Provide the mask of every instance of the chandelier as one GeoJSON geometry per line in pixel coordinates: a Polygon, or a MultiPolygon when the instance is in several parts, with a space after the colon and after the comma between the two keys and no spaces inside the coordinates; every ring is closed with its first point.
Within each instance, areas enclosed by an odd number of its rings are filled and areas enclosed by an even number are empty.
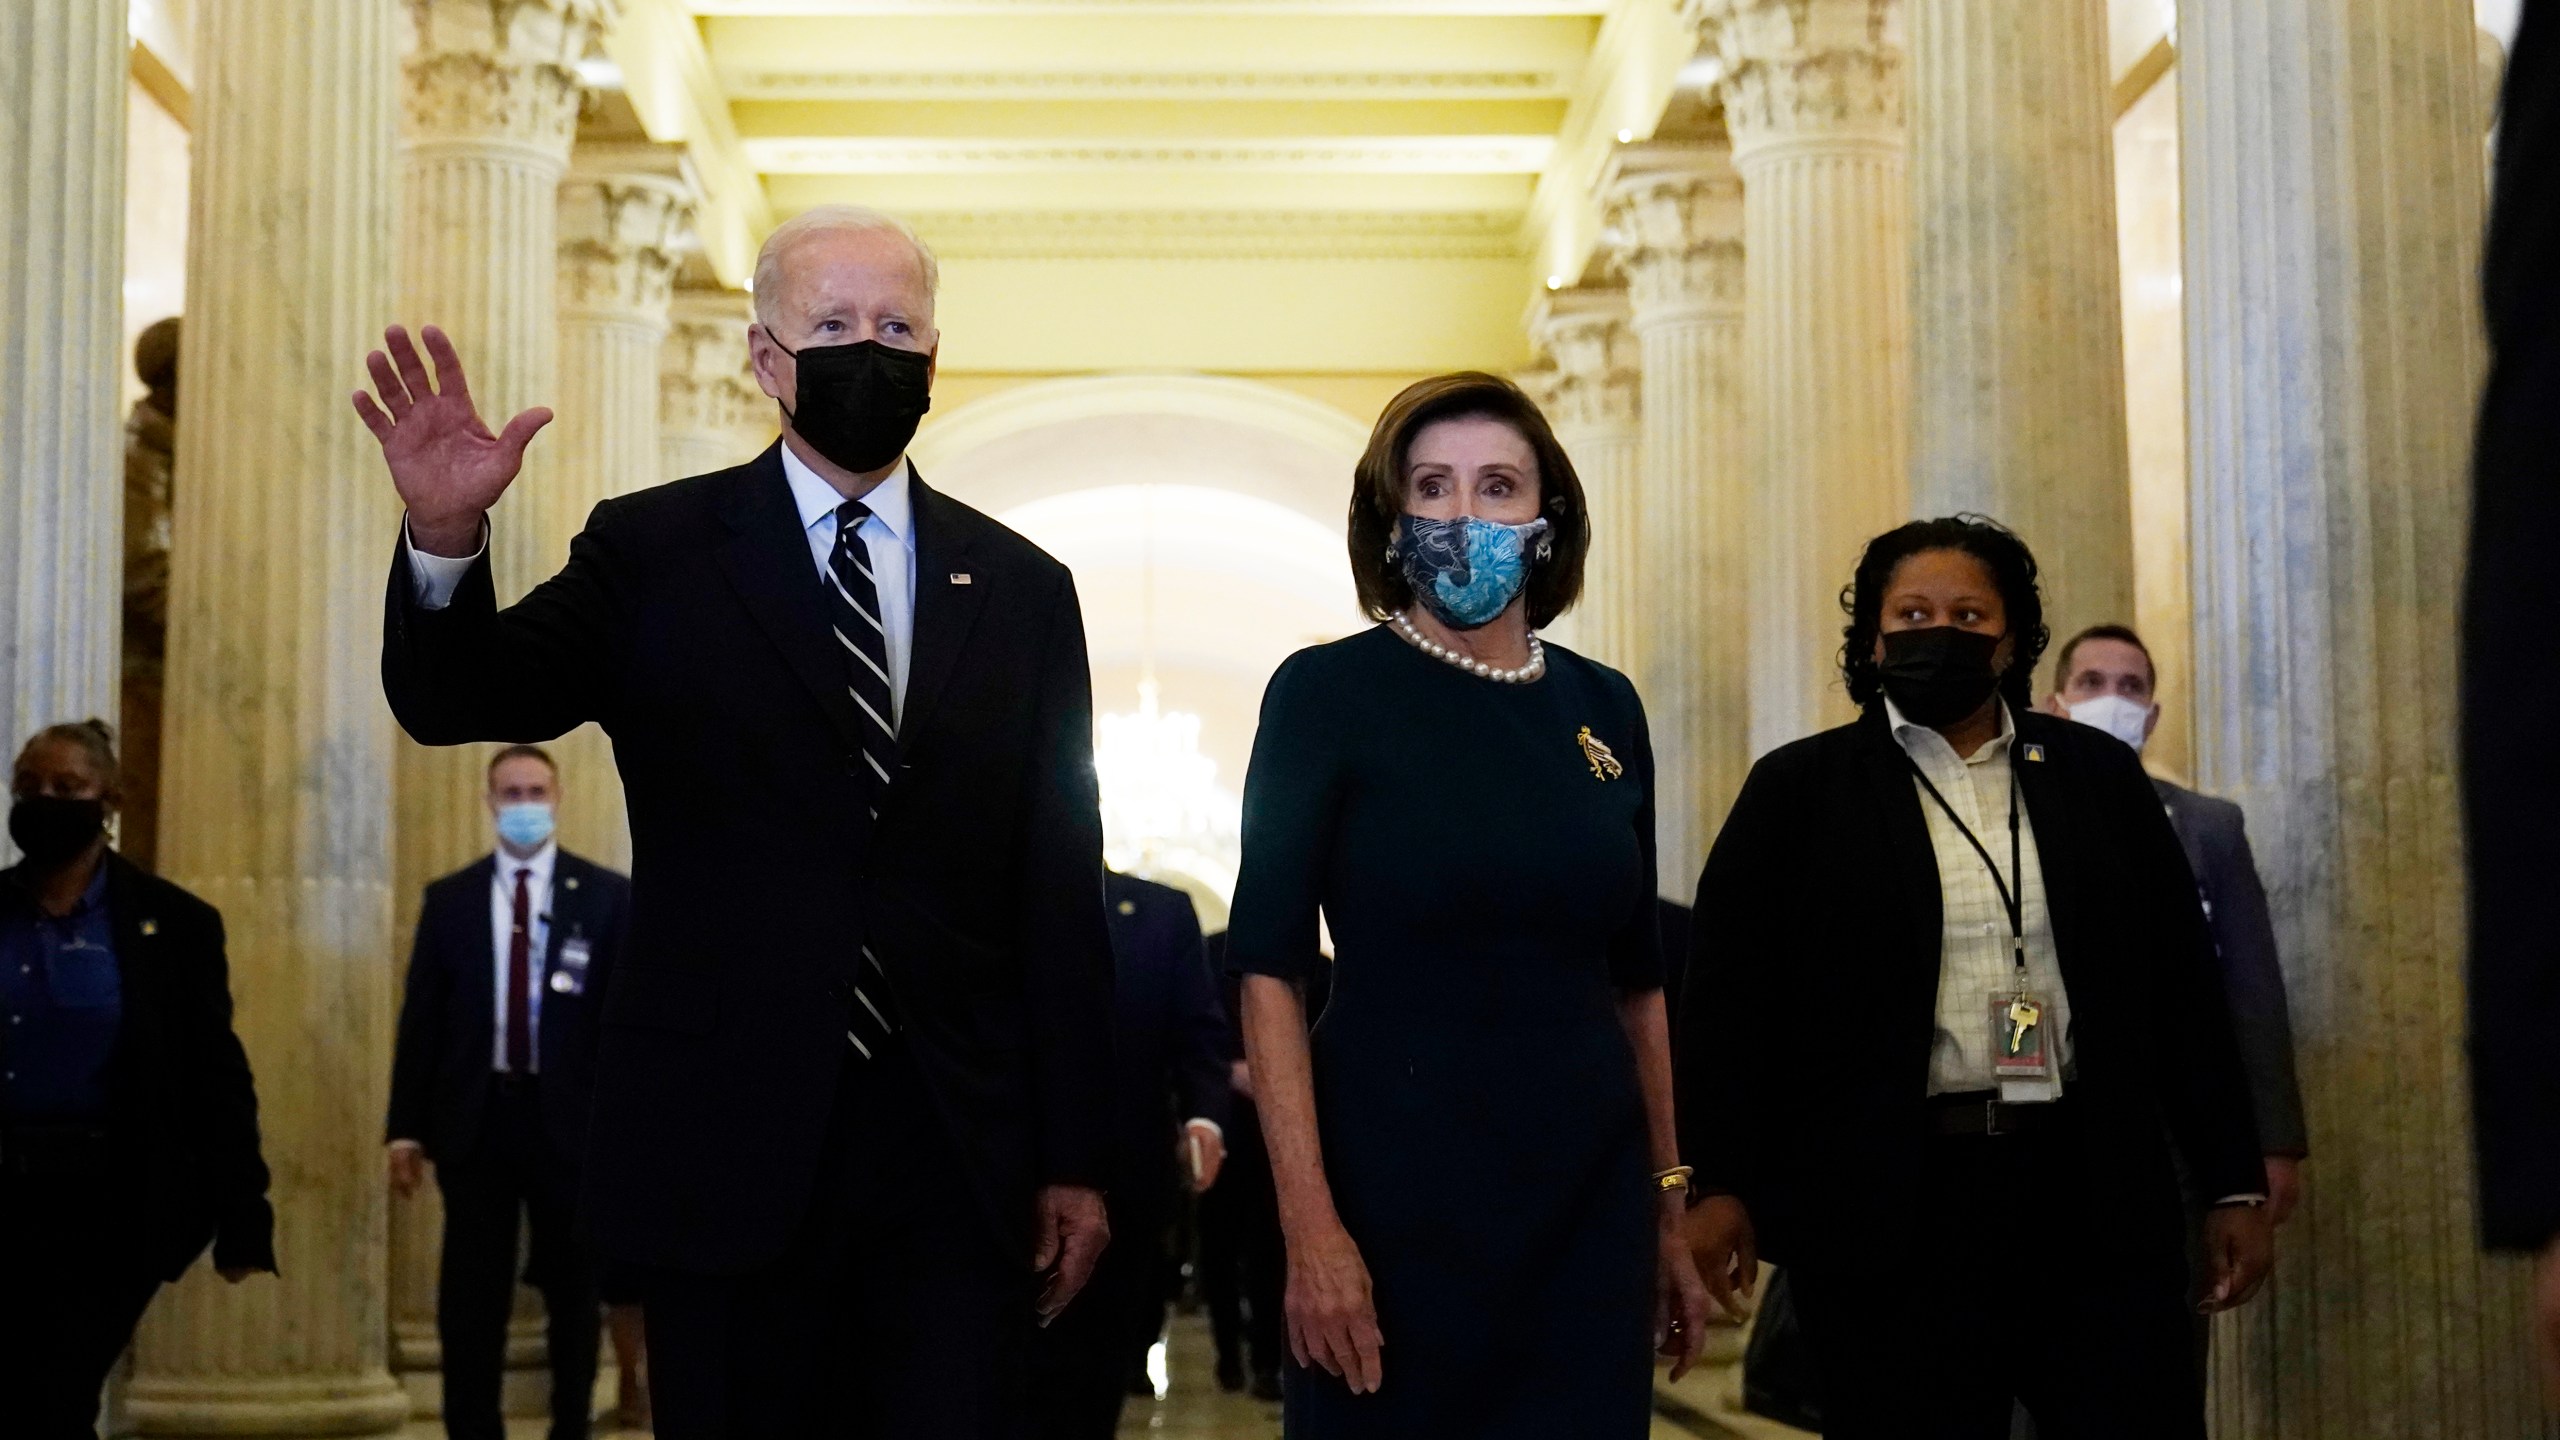
{"type": "Polygon", "coordinates": [[[1107,864],[1116,871],[1142,875],[1178,874],[1205,884],[1223,900],[1231,898],[1240,856],[1241,796],[1218,783],[1216,760],[1200,752],[1201,717],[1190,712],[1161,710],[1158,684],[1150,671],[1138,683],[1138,710],[1100,714],[1096,720],[1096,759],[1107,864]]]}

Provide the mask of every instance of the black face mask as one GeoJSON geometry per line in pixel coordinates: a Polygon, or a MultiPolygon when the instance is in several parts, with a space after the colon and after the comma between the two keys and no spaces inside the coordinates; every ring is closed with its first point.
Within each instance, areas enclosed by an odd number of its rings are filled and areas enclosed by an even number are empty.
{"type": "Polygon", "coordinates": [[[851,472],[862,473],[883,469],[903,453],[930,406],[930,356],[872,340],[840,345],[810,346],[796,352],[784,349],[796,361],[796,404],[782,408],[793,429],[825,458],[851,472]]]}
{"type": "Polygon", "coordinates": [[[30,864],[39,869],[52,869],[80,855],[103,831],[106,811],[102,800],[32,795],[16,798],[9,815],[8,832],[30,864]]]}
{"type": "Polygon", "coordinates": [[[1992,662],[2002,636],[1944,626],[1884,633],[1880,676],[1885,693],[1906,718],[1919,725],[1936,728],[1959,721],[1979,710],[1996,688],[2000,677],[1992,662]]]}

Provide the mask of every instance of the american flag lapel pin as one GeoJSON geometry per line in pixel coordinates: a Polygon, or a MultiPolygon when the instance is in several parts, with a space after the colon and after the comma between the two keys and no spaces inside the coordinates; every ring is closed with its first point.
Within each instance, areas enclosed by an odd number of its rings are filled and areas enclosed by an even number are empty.
{"type": "Polygon", "coordinates": [[[967,572],[951,572],[948,577],[949,583],[953,585],[969,585],[973,583],[973,576],[967,572]]]}

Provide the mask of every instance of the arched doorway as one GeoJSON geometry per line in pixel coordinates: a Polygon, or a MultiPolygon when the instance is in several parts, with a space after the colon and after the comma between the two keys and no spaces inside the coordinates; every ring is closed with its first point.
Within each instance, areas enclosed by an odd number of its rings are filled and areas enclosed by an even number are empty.
{"type": "Polygon", "coordinates": [[[1192,892],[1207,927],[1221,928],[1234,879],[1236,810],[1262,691],[1273,669],[1294,650],[1349,634],[1366,624],[1354,601],[1342,536],[1351,477],[1367,429],[1347,415],[1281,389],[1245,380],[1194,376],[1116,376],[1035,382],[970,403],[931,424],[913,447],[917,468],[938,487],[998,517],[1068,564],[1076,575],[1094,673],[1097,734],[1111,862],[1192,892]]]}

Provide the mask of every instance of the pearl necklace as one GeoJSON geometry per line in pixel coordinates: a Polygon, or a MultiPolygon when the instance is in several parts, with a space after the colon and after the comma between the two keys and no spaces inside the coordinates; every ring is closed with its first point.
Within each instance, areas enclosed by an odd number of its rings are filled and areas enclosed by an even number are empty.
{"type": "Polygon", "coordinates": [[[1514,669],[1501,669],[1471,658],[1429,639],[1414,627],[1405,612],[1397,611],[1389,619],[1403,639],[1425,654],[1482,678],[1505,684],[1527,683],[1541,677],[1546,667],[1543,644],[1533,631],[1529,638],[1530,655],[1526,664],[1514,669]]]}

